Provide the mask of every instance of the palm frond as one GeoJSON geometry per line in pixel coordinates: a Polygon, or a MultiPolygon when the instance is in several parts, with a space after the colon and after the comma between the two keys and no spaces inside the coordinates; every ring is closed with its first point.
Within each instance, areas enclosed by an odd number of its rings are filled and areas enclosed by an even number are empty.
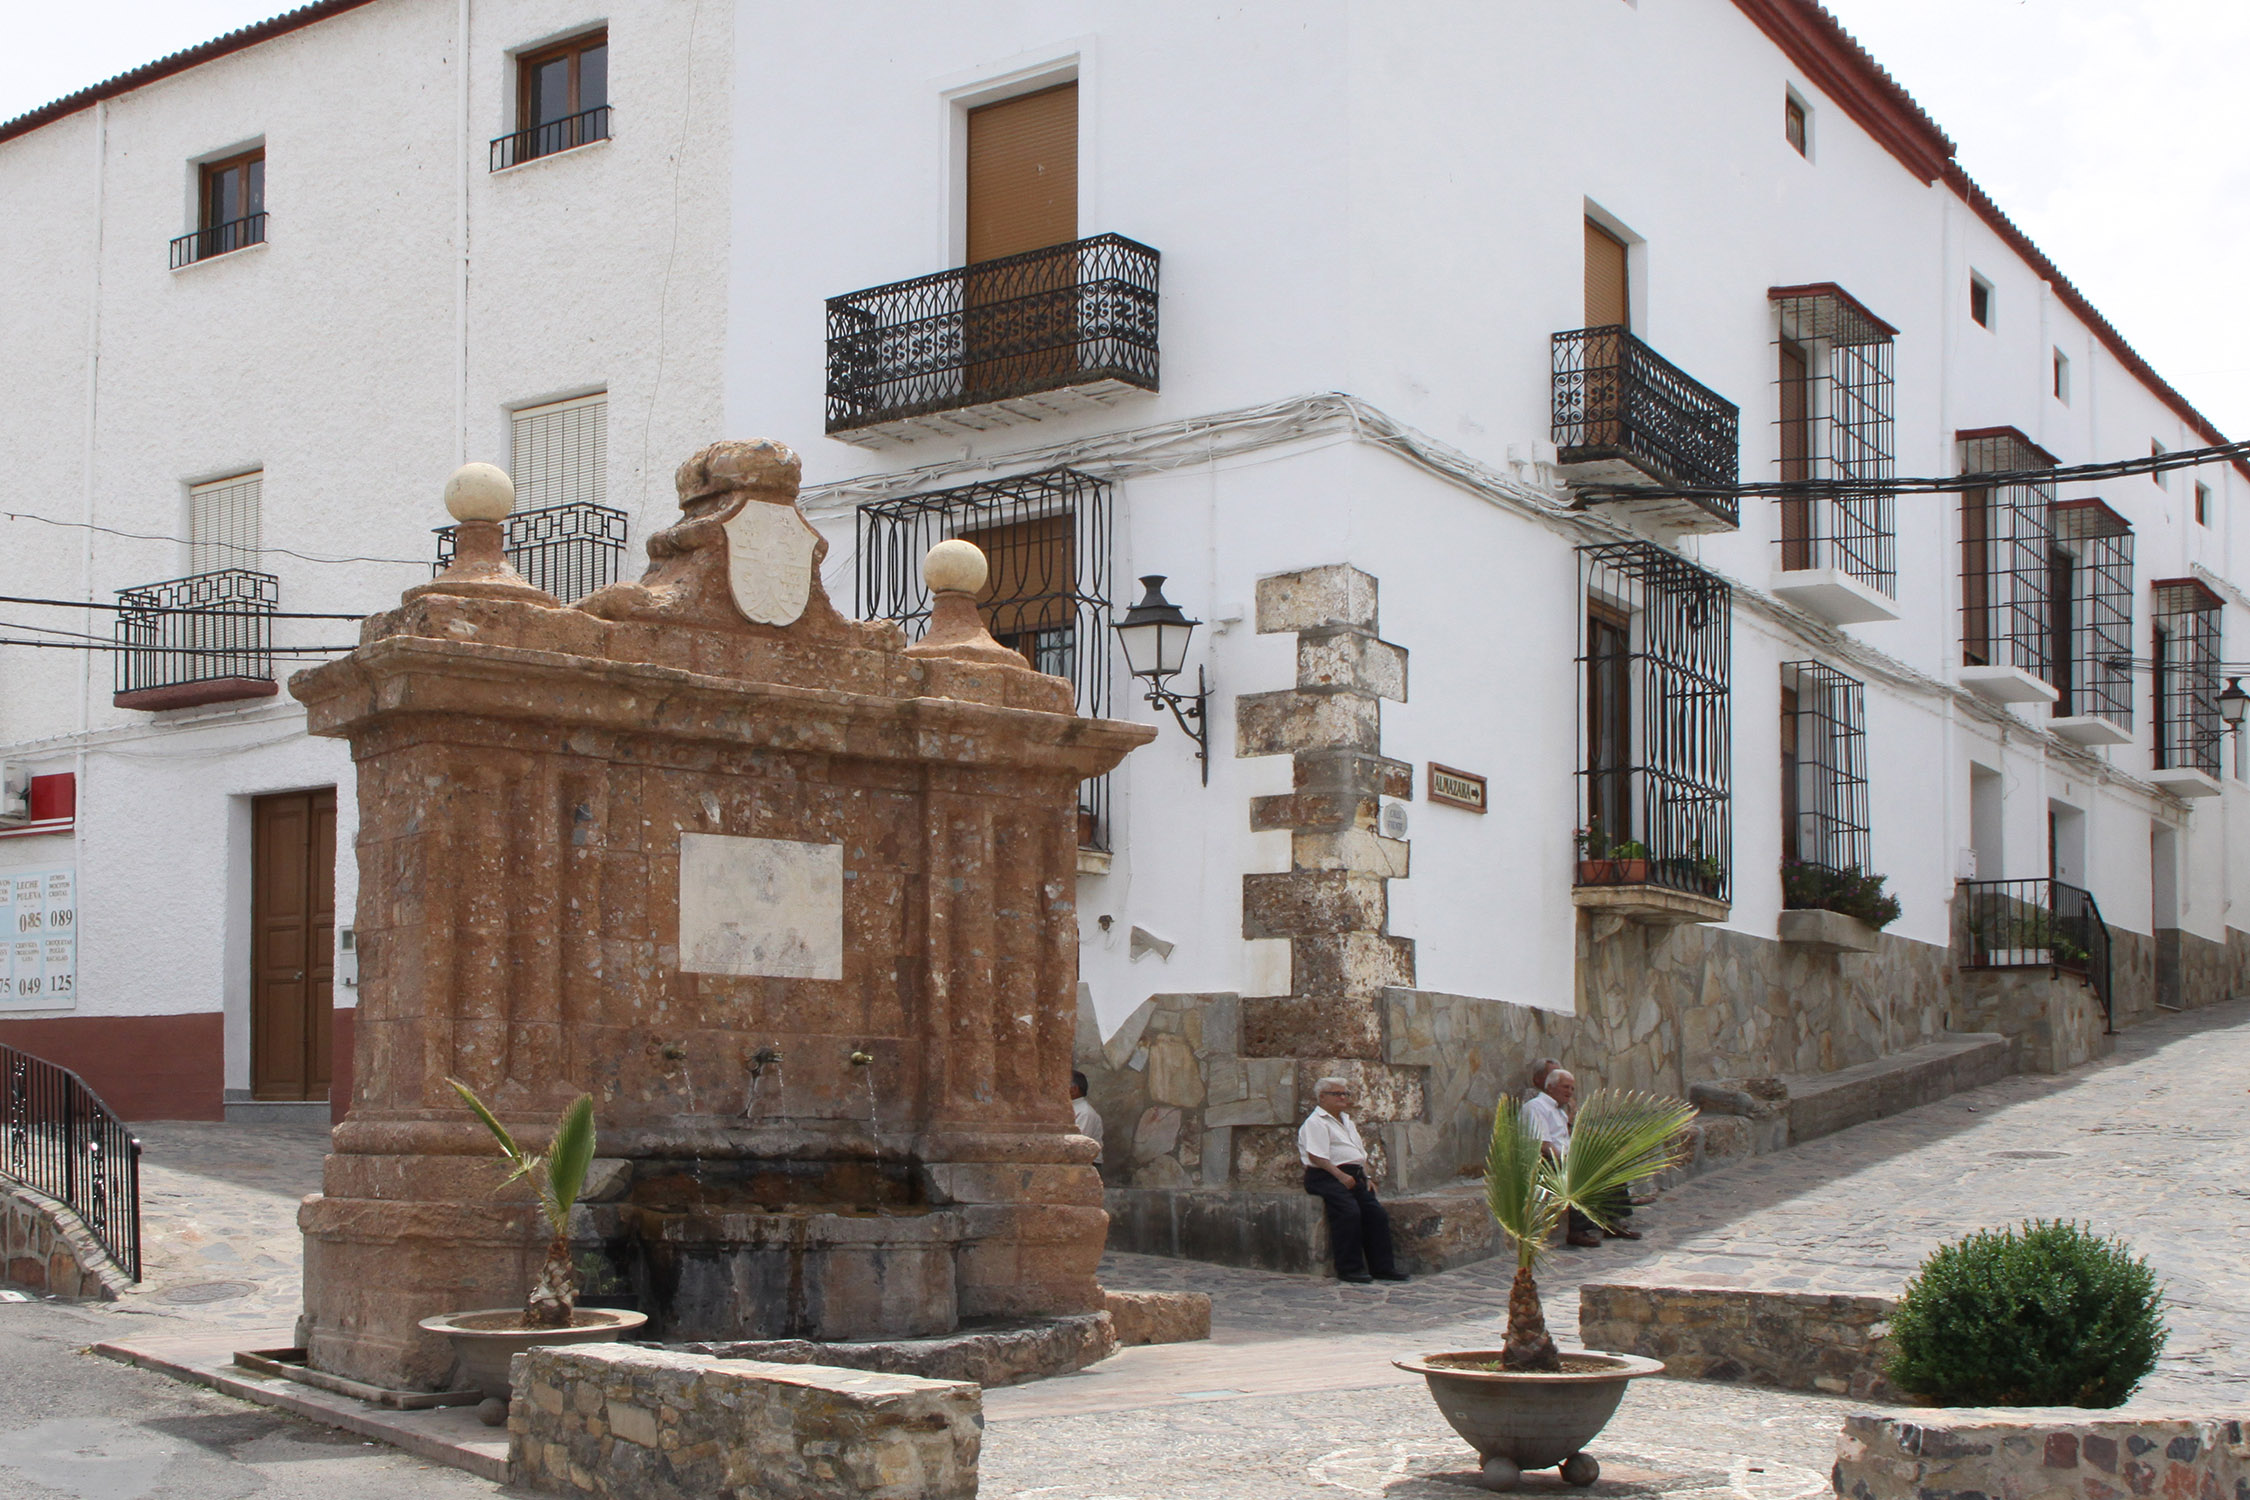
{"type": "Polygon", "coordinates": [[[1519,1101],[1511,1097],[1498,1102],[1486,1161],[1485,1182],[1488,1208],[1497,1223],[1516,1247],[1519,1265],[1530,1266],[1543,1257],[1562,1205],[1553,1195],[1539,1140],[1519,1101]]]}
{"type": "Polygon", "coordinates": [[[1685,1103],[1642,1091],[1596,1090],[1580,1107],[1572,1129],[1570,1147],[1552,1173],[1552,1192],[1562,1205],[1575,1208],[1600,1224],[1617,1196],[1631,1183],[1675,1165],[1682,1155],[1677,1140],[1695,1117],[1695,1110],[1685,1103]]]}
{"type": "Polygon", "coordinates": [[[449,1077],[447,1081],[477,1117],[496,1138],[505,1154],[519,1163],[524,1159],[523,1154],[503,1124],[466,1085],[457,1079],[449,1077]]]}
{"type": "Polygon", "coordinates": [[[545,1197],[551,1222],[560,1233],[583,1187],[595,1153],[596,1141],[593,1100],[583,1093],[565,1110],[549,1147],[545,1197]]]}

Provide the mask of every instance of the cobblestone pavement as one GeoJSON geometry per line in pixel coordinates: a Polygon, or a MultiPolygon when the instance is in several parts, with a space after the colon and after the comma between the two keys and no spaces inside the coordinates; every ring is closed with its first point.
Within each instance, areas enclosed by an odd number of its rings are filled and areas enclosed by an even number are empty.
{"type": "MultiPolygon", "coordinates": [[[[2136,1404],[2241,1402],[2250,1388],[2250,1096],[2250,1001],[2146,1023],[2120,1037],[2115,1058],[2062,1078],[2018,1078],[1686,1183],[1635,1218],[1646,1240],[1558,1254],[1540,1273],[1552,1327],[1574,1330],[1578,1284],[1591,1279],[1672,1277],[1813,1289],[1894,1291],[1933,1247],[1969,1231],[2037,1216],[2076,1218],[2129,1238],[2159,1269],[2171,1296],[2172,1343],[2136,1404]]],[[[1493,1261],[1394,1287],[1355,1288],[1324,1280],[1117,1254],[1105,1259],[1104,1280],[1115,1287],[1204,1289],[1215,1297],[1212,1343],[1130,1350],[1080,1375],[988,1393],[983,1493],[998,1500],[1277,1500],[1357,1494],[1424,1500],[1464,1494],[1470,1453],[1438,1418],[1417,1378],[1390,1367],[1399,1354],[1497,1343],[1510,1267],[1493,1261]]],[[[286,1329],[297,1311],[296,1201],[317,1186],[326,1132],[281,1126],[158,1125],[143,1129],[148,1281],[131,1299],[84,1315],[98,1324],[149,1317],[192,1328],[286,1329]]],[[[1844,1402],[1661,1379],[1638,1382],[1594,1450],[1606,1468],[1594,1495],[1657,1494],[1718,1500],[1806,1500],[1822,1491],[1844,1402]]]]}

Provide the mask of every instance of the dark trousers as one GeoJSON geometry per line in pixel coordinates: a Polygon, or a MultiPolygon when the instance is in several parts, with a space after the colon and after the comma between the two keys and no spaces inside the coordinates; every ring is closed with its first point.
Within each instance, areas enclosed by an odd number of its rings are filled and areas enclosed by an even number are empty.
{"type": "Polygon", "coordinates": [[[1391,1233],[1387,1212],[1375,1195],[1360,1164],[1354,1163],[1340,1167],[1354,1182],[1348,1190],[1325,1169],[1306,1168],[1304,1188],[1322,1199],[1330,1232],[1336,1273],[1340,1277],[1373,1273],[1388,1275],[1395,1271],[1391,1233]]]}

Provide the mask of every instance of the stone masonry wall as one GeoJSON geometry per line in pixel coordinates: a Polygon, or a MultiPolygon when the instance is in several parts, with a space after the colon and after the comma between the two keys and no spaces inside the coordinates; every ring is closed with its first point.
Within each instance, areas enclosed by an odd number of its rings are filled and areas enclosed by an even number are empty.
{"type": "Polygon", "coordinates": [[[1893,1416],[1857,1412],[1846,1417],[1832,1483],[1842,1500],[1970,1500],[1971,1496],[2026,1500],[2113,1500],[2160,1495],[2169,1500],[2234,1500],[2250,1491],[2250,1448],[2240,1419],[2151,1412],[2107,1417],[2072,1408],[1980,1409],[1917,1410],[1893,1416]]]}
{"type": "Polygon", "coordinates": [[[509,1483],[554,1494],[599,1496],[606,1500],[707,1500],[711,1496],[754,1495],[770,1500],[974,1500],[982,1427],[980,1388],[971,1383],[811,1366],[732,1360],[620,1344],[534,1348],[515,1362],[510,1420],[509,1483]]]}
{"type": "Polygon", "coordinates": [[[0,1183],[0,1283],[56,1297],[113,1300],[130,1284],[128,1278],[117,1269],[90,1232],[69,1210],[45,1195],[14,1183],[0,1183]]]}
{"type": "Polygon", "coordinates": [[[1661,1359],[1672,1377],[1743,1383],[1893,1402],[1901,1398],[1881,1373],[1893,1300],[1882,1297],[1708,1286],[1585,1283],[1580,1290],[1579,1337],[1585,1347],[1661,1359]]]}

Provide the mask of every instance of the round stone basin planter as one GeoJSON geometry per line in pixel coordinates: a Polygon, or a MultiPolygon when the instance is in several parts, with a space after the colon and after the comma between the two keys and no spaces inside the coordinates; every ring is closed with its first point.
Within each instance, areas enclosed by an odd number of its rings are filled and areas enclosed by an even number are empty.
{"type": "Polygon", "coordinates": [[[491,1426],[505,1421],[510,1395],[510,1359],[516,1354],[536,1346],[620,1341],[646,1324],[647,1315],[639,1311],[578,1307],[569,1328],[526,1328],[521,1308],[488,1309],[438,1315],[420,1320],[421,1329],[446,1336],[452,1343],[458,1366],[467,1386],[482,1392],[486,1398],[478,1413],[491,1426]]]}
{"type": "Polygon", "coordinates": [[[1395,1362],[1396,1367],[1424,1375],[1433,1398],[1450,1425],[1478,1452],[1488,1487],[1503,1489],[1515,1485],[1523,1470],[1559,1466],[1563,1480],[1575,1486],[1592,1485],[1599,1475],[1598,1463],[1583,1451],[1614,1414],[1631,1379],[1663,1372],[1660,1361],[1636,1356],[1595,1352],[1566,1352],[1561,1373],[1500,1371],[1501,1350],[1440,1352],[1395,1362]]]}

